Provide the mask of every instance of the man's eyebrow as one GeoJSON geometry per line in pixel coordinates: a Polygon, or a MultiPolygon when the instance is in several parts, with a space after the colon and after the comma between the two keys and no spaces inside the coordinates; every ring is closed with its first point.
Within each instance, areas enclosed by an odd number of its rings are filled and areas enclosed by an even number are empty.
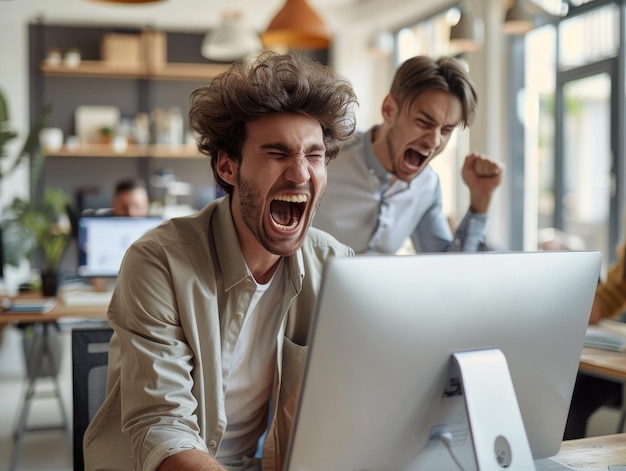
{"type": "Polygon", "coordinates": [[[269,143],[261,145],[260,148],[263,150],[279,150],[283,152],[288,153],[291,149],[286,145],[282,143],[278,142],[276,143],[269,143]]]}
{"type": "MultiPolygon", "coordinates": [[[[422,110],[418,111],[418,115],[422,115],[426,120],[432,123],[436,123],[436,120],[430,115],[426,112],[422,110]]],[[[455,123],[452,123],[444,124],[443,127],[449,127],[453,128],[459,125],[459,122],[455,123]]]]}
{"type": "MultiPolygon", "coordinates": [[[[277,150],[281,152],[289,154],[294,153],[294,149],[289,146],[285,144],[280,142],[274,143],[269,143],[261,145],[260,148],[265,151],[273,150],[277,150]]],[[[308,153],[316,151],[324,151],[326,147],[322,144],[311,144],[306,150],[305,148],[305,153],[309,154],[308,153]]]]}

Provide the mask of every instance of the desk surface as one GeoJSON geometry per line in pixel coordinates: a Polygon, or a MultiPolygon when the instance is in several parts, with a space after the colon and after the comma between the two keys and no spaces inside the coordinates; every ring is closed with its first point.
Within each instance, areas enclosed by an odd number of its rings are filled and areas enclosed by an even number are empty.
{"type": "Polygon", "coordinates": [[[580,371],[590,374],[597,375],[613,380],[622,382],[626,382],[626,352],[616,352],[604,349],[589,347],[584,347],[581,357],[580,364],[580,371]]]}
{"type": "Polygon", "coordinates": [[[580,471],[607,471],[609,465],[626,465],[626,434],[621,434],[588,438],[576,440],[564,441],[559,452],[554,458],[563,463],[576,468],[580,471]]]}
{"type": "MultiPolygon", "coordinates": [[[[65,317],[96,318],[106,318],[108,305],[68,306],[64,304],[60,297],[53,308],[48,313],[32,312],[13,312],[9,313],[5,312],[0,312],[0,325],[10,323],[52,322],[65,317]]],[[[28,299],[34,299],[30,295],[28,299]]]]}

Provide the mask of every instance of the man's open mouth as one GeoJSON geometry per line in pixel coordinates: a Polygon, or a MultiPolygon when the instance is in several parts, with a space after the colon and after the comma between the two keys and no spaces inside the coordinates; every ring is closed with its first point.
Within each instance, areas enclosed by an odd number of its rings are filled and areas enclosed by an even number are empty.
{"type": "Polygon", "coordinates": [[[423,154],[416,151],[412,149],[408,149],[405,151],[404,158],[405,162],[410,166],[418,170],[428,159],[428,155],[423,154]]]}
{"type": "Polygon", "coordinates": [[[281,230],[288,231],[295,229],[298,225],[304,213],[308,199],[307,195],[299,194],[301,195],[289,195],[281,196],[273,200],[270,204],[270,213],[273,220],[281,230]]]}

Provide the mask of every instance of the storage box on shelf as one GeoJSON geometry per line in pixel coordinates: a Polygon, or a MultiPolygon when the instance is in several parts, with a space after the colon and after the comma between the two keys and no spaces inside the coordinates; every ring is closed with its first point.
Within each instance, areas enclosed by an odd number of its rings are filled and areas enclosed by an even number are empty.
{"type": "Polygon", "coordinates": [[[136,65],[145,61],[145,55],[141,45],[141,35],[124,33],[125,34],[115,33],[108,33],[104,35],[101,44],[101,57],[103,62],[122,65],[136,65]]]}

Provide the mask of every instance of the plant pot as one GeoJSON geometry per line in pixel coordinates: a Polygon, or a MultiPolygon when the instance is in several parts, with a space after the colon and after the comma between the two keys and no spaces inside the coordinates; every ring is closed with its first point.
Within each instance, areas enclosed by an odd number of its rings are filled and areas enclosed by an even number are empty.
{"type": "Polygon", "coordinates": [[[58,292],[59,278],[59,274],[56,272],[45,272],[41,274],[41,287],[42,295],[46,297],[52,297],[56,296],[58,292]]]}

